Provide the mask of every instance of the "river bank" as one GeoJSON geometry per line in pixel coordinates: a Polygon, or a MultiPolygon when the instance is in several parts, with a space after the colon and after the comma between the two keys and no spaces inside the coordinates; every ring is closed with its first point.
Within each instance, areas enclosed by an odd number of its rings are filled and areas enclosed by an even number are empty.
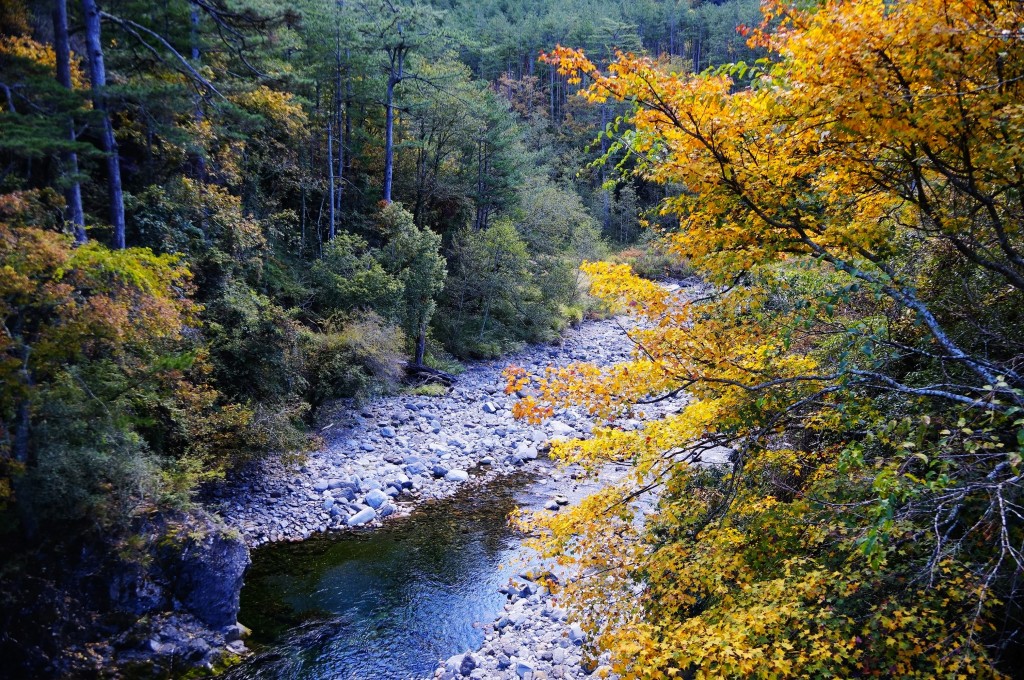
{"type": "MultiPolygon", "coordinates": [[[[450,498],[488,498],[505,477],[523,471],[532,477],[530,500],[525,504],[533,510],[557,512],[626,471],[624,466],[610,466],[598,480],[589,479],[577,468],[558,468],[542,454],[554,437],[586,437],[594,427],[590,417],[573,409],[561,411],[540,427],[514,420],[510,411],[517,396],[504,394],[504,369],[513,364],[533,373],[579,361],[608,365],[627,359],[633,347],[620,317],[588,322],[570,331],[558,345],[531,347],[516,356],[470,365],[453,390],[441,397],[403,395],[379,399],[357,408],[342,402],[323,416],[320,428],[325,445],[297,465],[265,460],[222,486],[207,504],[253,548],[280,542],[298,542],[322,532],[372,531],[383,523],[407,516],[430,502],[450,498]]],[[[499,588],[507,599],[504,608],[492,621],[473,621],[483,632],[481,641],[440,662],[432,676],[449,680],[460,677],[532,680],[607,675],[607,659],[593,658],[581,627],[569,621],[566,612],[542,584],[531,582],[520,572],[499,588]]],[[[679,404],[664,403],[648,410],[647,417],[656,417],[679,404]]],[[[618,426],[633,429],[643,425],[639,420],[622,420],[618,426]]]]}
{"type": "MultiPolygon", "coordinates": [[[[510,411],[516,397],[505,395],[502,371],[511,364],[535,372],[581,360],[605,366],[627,358],[631,346],[617,319],[592,321],[570,331],[559,345],[532,347],[517,356],[471,364],[448,395],[437,397],[403,395],[379,399],[354,409],[351,404],[340,404],[321,418],[320,433],[325,445],[297,465],[275,460],[262,461],[231,479],[209,496],[206,506],[239,532],[251,549],[274,541],[300,541],[317,532],[375,525],[388,517],[405,515],[423,501],[447,497],[466,484],[484,484],[500,475],[524,469],[538,469],[536,461],[550,438],[587,436],[593,424],[580,412],[564,411],[540,427],[514,420],[510,411]]],[[[639,426],[636,422],[624,422],[625,427],[639,426]]]]}

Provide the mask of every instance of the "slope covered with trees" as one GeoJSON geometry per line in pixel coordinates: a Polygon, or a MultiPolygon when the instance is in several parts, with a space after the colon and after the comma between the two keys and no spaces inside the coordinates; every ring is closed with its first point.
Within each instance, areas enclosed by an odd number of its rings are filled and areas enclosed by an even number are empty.
{"type": "MultiPolygon", "coordinates": [[[[626,53],[603,70],[575,49],[557,49],[547,59],[598,104],[610,99],[636,102],[625,138],[647,178],[688,189],[663,205],[676,222],[665,238],[716,286],[709,297],[682,302],[619,265],[588,264],[597,294],[641,317],[634,360],[607,372],[583,364],[552,372],[517,407],[524,417],[543,418],[557,406],[580,405],[608,419],[591,441],[560,444],[557,455],[595,465],[624,458],[636,466],[631,478],[566,514],[535,518],[542,548],[576,564],[583,573],[567,590],[625,678],[1020,677],[1024,523],[1021,509],[1024,379],[1020,376],[1023,251],[1024,16],[1019,3],[936,0],[858,0],[803,4],[766,2],[763,27],[750,33],[751,43],[769,49],[769,61],[690,75],[626,53]],[[678,412],[634,432],[616,428],[616,417],[671,398],[679,401],[678,412]],[[656,508],[639,523],[630,501],[652,487],[662,492],[656,508]],[[700,466],[701,453],[719,445],[733,450],[731,467],[700,466]]],[[[532,379],[513,370],[510,391],[523,389],[532,379]]]]}
{"type": "MultiPolygon", "coordinates": [[[[311,445],[305,428],[321,404],[339,397],[366,397],[397,388],[408,366],[448,370],[456,358],[496,356],[528,342],[550,340],[585,314],[590,303],[580,292],[579,264],[637,240],[643,211],[675,191],[630,173],[636,160],[601,129],[629,127],[622,102],[589,108],[555,67],[535,61],[539,51],[569,40],[611,57],[616,47],[664,54],[681,68],[695,70],[754,54],[733,29],[757,13],[752,0],[711,4],[583,2],[518,3],[291,0],[10,0],[0,3],[0,492],[0,540],[5,550],[2,627],[11,631],[25,601],[43,601],[19,579],[58,554],[109,554],[143,563],[162,537],[138,529],[153,517],[191,511],[195,490],[259,455],[298,452],[311,445]]],[[[30,646],[5,635],[4,652],[30,646]]]]}

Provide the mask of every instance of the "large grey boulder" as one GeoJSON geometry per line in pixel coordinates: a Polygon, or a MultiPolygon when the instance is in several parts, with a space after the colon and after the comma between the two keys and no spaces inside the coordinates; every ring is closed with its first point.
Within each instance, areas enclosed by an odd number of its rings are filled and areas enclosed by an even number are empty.
{"type": "Polygon", "coordinates": [[[249,551],[239,534],[208,520],[200,527],[189,527],[179,553],[165,564],[174,596],[186,610],[208,626],[222,628],[236,623],[239,609],[239,597],[244,574],[250,563],[249,551]]]}

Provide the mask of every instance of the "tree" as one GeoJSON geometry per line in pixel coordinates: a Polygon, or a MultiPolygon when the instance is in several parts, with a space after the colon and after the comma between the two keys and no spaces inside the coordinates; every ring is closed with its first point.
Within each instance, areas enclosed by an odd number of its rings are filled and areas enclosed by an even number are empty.
{"type": "MultiPolygon", "coordinates": [[[[67,0],[55,0],[52,15],[54,30],[54,45],[56,69],[56,79],[61,86],[69,90],[73,89],[71,61],[68,33],[67,0]]],[[[86,239],[84,215],[79,178],[78,157],[74,150],[67,150],[63,155],[66,172],[70,177],[65,190],[65,197],[70,215],[70,221],[74,225],[76,242],[84,243],[86,239]]],[[[70,142],[75,142],[77,137],[74,117],[68,120],[68,134],[70,142]]]]}
{"type": "Polygon", "coordinates": [[[386,85],[384,102],[385,117],[384,162],[382,197],[385,202],[391,202],[394,170],[394,156],[395,88],[410,76],[407,72],[410,55],[428,46],[439,47],[431,44],[440,41],[441,35],[438,29],[440,15],[426,6],[415,4],[407,5],[391,0],[368,0],[360,3],[359,7],[366,23],[360,28],[369,49],[381,51],[385,58],[386,85]]]}
{"type": "Polygon", "coordinates": [[[445,260],[440,254],[441,237],[433,232],[416,226],[410,213],[397,203],[388,204],[382,208],[375,227],[384,240],[379,259],[384,267],[402,282],[405,305],[402,316],[403,325],[408,336],[415,339],[414,363],[418,366],[423,366],[428,326],[436,308],[436,299],[443,289],[447,272],[445,260]]]}
{"type": "MultiPolygon", "coordinates": [[[[160,256],[137,249],[114,251],[94,242],[72,247],[72,239],[39,223],[45,210],[56,201],[52,193],[7,194],[0,203],[0,258],[4,263],[5,276],[0,287],[0,317],[5,332],[0,340],[0,378],[6,387],[0,395],[0,429],[14,438],[5,437],[0,452],[4,461],[0,490],[8,501],[12,489],[26,489],[13,481],[45,459],[48,452],[32,446],[34,413],[48,402],[40,395],[47,394],[65,378],[69,368],[100,357],[129,364],[145,346],[179,338],[183,326],[193,318],[194,306],[177,292],[188,288],[189,273],[171,256],[160,256]]],[[[35,498],[18,498],[20,510],[35,509],[35,498]]],[[[38,517],[24,517],[25,527],[32,528],[38,517]]]]}
{"type": "Polygon", "coordinates": [[[102,148],[106,155],[107,173],[107,188],[110,220],[114,231],[114,247],[122,249],[126,247],[124,201],[118,146],[108,108],[107,75],[104,59],[101,35],[101,14],[95,0],[82,0],[82,6],[93,104],[99,118],[102,148]]]}
{"type": "MultiPolygon", "coordinates": [[[[589,78],[588,97],[636,101],[626,139],[647,178],[687,188],[662,208],[680,219],[668,242],[676,255],[688,257],[716,288],[687,303],[616,264],[587,265],[596,294],[640,316],[632,361],[608,370],[581,364],[551,371],[515,409],[524,417],[543,419],[556,407],[582,406],[605,421],[592,440],[555,445],[555,456],[596,466],[611,459],[633,463],[632,478],[564,514],[538,522],[547,554],[570,555],[584,577],[571,582],[569,593],[624,677],[999,676],[1015,662],[999,655],[1020,626],[1018,574],[1024,565],[1024,526],[1017,508],[1022,494],[1020,410],[1024,389],[1015,361],[1020,352],[1022,213],[1017,197],[1022,181],[1019,143],[1006,132],[1024,125],[1022,13],[1016,3],[854,0],[800,8],[770,2],[752,44],[771,49],[775,62],[757,69],[749,88],[739,88],[729,75],[750,76],[746,64],[694,76],[663,70],[654,60],[621,54],[605,75],[579,51],[559,48],[549,57],[570,79],[589,78]],[[636,433],[616,428],[615,418],[672,399],[681,403],[636,433]],[[640,523],[632,501],[650,489],[660,489],[657,508],[640,523]],[[731,450],[727,467],[698,465],[703,455],[720,446],[731,450]]],[[[533,380],[512,370],[508,390],[519,391],[533,380]]]]}

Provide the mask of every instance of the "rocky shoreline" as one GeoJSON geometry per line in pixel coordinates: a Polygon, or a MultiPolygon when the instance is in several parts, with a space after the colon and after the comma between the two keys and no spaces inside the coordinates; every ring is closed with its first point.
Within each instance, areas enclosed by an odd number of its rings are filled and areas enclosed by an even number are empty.
{"type": "MultiPolygon", "coordinates": [[[[342,403],[322,418],[321,435],[326,445],[295,466],[274,459],[260,462],[211,493],[206,505],[240,533],[250,549],[270,542],[302,540],[317,532],[375,525],[386,518],[405,515],[423,501],[447,497],[466,484],[484,484],[502,475],[533,466],[551,438],[586,436],[592,428],[588,418],[568,410],[539,427],[514,420],[510,411],[516,397],[504,395],[503,369],[517,364],[532,372],[581,360],[607,365],[627,358],[631,345],[615,319],[588,322],[570,332],[561,344],[531,348],[517,356],[471,365],[448,395],[437,397],[403,395],[381,399],[358,408],[342,403]]],[[[640,424],[625,422],[626,428],[640,424]]]]}
{"type": "MultiPolygon", "coordinates": [[[[407,515],[423,502],[446,498],[469,485],[487,485],[508,474],[527,469],[542,477],[547,511],[556,512],[608,480],[584,482],[581,470],[558,468],[542,454],[553,438],[587,437],[594,425],[588,416],[573,409],[561,411],[540,427],[515,420],[510,411],[517,397],[505,395],[503,369],[515,364],[532,374],[578,361],[607,366],[628,359],[632,346],[622,326],[624,319],[613,318],[588,322],[570,331],[558,345],[532,347],[515,356],[471,364],[449,393],[440,397],[402,395],[380,399],[360,407],[342,402],[322,417],[320,433],[325,445],[296,465],[274,460],[262,461],[215,491],[205,506],[236,530],[250,548],[277,541],[300,541],[318,532],[371,528],[387,520],[407,515]]],[[[441,661],[433,677],[447,680],[464,677],[518,680],[545,680],[549,678],[611,677],[607,658],[593,658],[584,633],[542,583],[531,582],[527,575],[508,585],[505,612],[498,620],[485,624],[486,636],[483,646],[441,661]]],[[[667,402],[649,410],[648,418],[679,405],[667,402]]],[[[621,420],[617,425],[627,429],[642,427],[640,420],[621,420]]]]}
{"type": "MultiPolygon", "coordinates": [[[[594,677],[614,679],[608,655],[596,655],[581,625],[571,620],[558,598],[548,587],[551,581],[566,577],[565,573],[552,565],[544,565],[534,561],[502,590],[507,599],[503,612],[496,620],[485,625],[485,640],[479,649],[457,654],[439,664],[433,676],[435,680],[487,679],[500,680],[541,680],[594,677]]],[[[550,475],[547,481],[539,481],[533,490],[549,501],[542,506],[528,509],[543,512],[558,512],[601,487],[622,477],[628,471],[625,466],[608,465],[597,479],[587,476],[575,466],[556,470],[548,463],[545,471],[550,475]]]]}

